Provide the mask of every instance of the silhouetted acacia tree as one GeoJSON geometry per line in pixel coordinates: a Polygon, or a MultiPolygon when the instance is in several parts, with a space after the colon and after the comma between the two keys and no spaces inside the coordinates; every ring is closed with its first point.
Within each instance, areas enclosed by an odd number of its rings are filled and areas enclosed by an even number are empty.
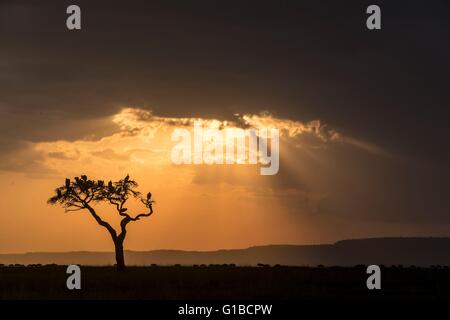
{"type": "Polygon", "coordinates": [[[151,215],[153,212],[152,206],[151,193],[147,193],[146,197],[142,197],[140,193],[135,190],[138,185],[136,181],[130,179],[129,175],[119,181],[106,183],[102,180],[90,180],[85,174],[75,178],[75,180],[66,179],[65,184],[55,190],[56,194],[48,200],[48,204],[60,204],[68,211],[88,210],[97,223],[108,230],[114,242],[117,267],[118,270],[123,270],[125,266],[123,247],[123,243],[127,232],[126,228],[129,223],[151,215]],[[107,222],[102,219],[93,208],[93,204],[101,202],[105,202],[114,206],[119,215],[123,217],[120,223],[120,232],[118,232],[107,222]],[[128,209],[124,206],[129,198],[135,198],[141,201],[147,209],[146,212],[138,214],[133,217],[127,213],[128,209]]]}

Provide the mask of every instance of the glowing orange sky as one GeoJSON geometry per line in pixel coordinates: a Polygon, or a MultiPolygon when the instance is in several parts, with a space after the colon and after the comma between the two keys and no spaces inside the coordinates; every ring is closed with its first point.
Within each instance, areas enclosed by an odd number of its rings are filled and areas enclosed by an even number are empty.
{"type": "MultiPolygon", "coordinates": [[[[170,149],[174,144],[169,137],[175,126],[189,126],[194,119],[159,117],[137,108],[126,108],[113,117],[103,120],[115,122],[118,126],[117,132],[97,140],[59,141],[33,144],[30,153],[16,155],[37,163],[38,169],[25,174],[16,172],[1,172],[0,192],[10,201],[4,202],[0,219],[0,252],[91,250],[113,250],[109,235],[85,211],[65,213],[63,208],[45,204],[55,187],[63,183],[64,178],[84,174],[96,179],[119,179],[128,173],[140,183],[139,190],[143,192],[151,191],[156,201],[154,215],[131,225],[125,245],[127,249],[140,250],[167,248],[206,250],[211,249],[245,247],[260,244],[283,243],[308,243],[334,241],[344,237],[375,236],[391,232],[395,234],[426,234],[429,230],[447,232],[445,227],[431,226],[418,228],[410,225],[379,223],[362,221],[351,224],[345,216],[327,215],[321,210],[321,203],[329,195],[325,192],[318,192],[328,181],[310,164],[321,165],[325,173],[333,162],[332,149],[346,146],[377,157],[386,157],[379,149],[368,150],[346,143],[343,136],[323,126],[319,122],[303,123],[296,121],[279,119],[267,114],[240,117],[253,126],[276,126],[282,130],[281,147],[282,170],[289,172],[294,185],[283,185],[286,175],[259,176],[259,165],[194,165],[176,166],[170,163],[170,149]],[[299,188],[294,182],[299,182],[312,188],[299,188]]],[[[100,213],[103,218],[117,224],[118,220],[113,210],[101,206],[100,213]]],[[[204,125],[217,125],[218,120],[203,119],[204,125]]],[[[139,204],[132,204],[130,211],[140,210],[139,204]]]]}

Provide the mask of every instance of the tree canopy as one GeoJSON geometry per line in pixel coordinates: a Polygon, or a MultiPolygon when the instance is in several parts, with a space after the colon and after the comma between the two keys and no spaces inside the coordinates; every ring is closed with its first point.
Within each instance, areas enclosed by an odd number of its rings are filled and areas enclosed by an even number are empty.
{"type": "Polygon", "coordinates": [[[129,222],[138,220],[145,217],[149,217],[153,212],[152,204],[154,203],[151,192],[148,192],[144,198],[136,189],[138,186],[137,182],[131,179],[129,175],[124,178],[114,182],[112,181],[105,182],[104,180],[91,180],[86,175],[82,175],[72,180],[66,177],[65,184],[55,189],[55,195],[48,199],[48,203],[53,205],[58,204],[64,207],[66,211],[71,211],[88,210],[98,224],[106,228],[109,232],[115,244],[117,265],[119,269],[124,269],[123,244],[126,234],[126,227],[129,222]],[[119,215],[123,217],[120,223],[120,231],[118,232],[106,221],[101,218],[93,207],[94,203],[105,202],[114,206],[119,215]],[[142,213],[131,215],[125,205],[130,198],[138,199],[148,210],[142,213]]]}

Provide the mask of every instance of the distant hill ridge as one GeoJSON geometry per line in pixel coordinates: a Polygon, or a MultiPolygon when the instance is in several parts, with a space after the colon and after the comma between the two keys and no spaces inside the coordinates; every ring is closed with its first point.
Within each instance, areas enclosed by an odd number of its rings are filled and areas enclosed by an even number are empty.
{"type": "MultiPolygon", "coordinates": [[[[144,251],[125,251],[127,265],[147,265],[154,264],[165,265],[180,264],[184,265],[203,264],[218,264],[255,265],[259,263],[270,264],[315,266],[320,265],[330,266],[334,265],[351,266],[358,264],[411,265],[421,266],[440,265],[450,265],[450,238],[424,237],[405,238],[399,237],[392,237],[388,238],[375,238],[342,240],[332,244],[304,245],[275,245],[255,246],[243,249],[236,249],[209,251],[160,250],[144,251]]],[[[0,254],[0,264],[52,264],[110,265],[114,264],[114,254],[110,252],[98,252],[79,251],[75,252],[37,252],[18,254],[0,254]]]]}

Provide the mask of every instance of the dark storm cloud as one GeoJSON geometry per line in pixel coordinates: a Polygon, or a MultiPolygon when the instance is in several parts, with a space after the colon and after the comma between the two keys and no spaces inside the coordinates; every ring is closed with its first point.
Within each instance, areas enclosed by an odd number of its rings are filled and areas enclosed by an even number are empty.
{"type": "MultiPolygon", "coordinates": [[[[429,215],[436,222],[450,209],[442,193],[448,192],[449,133],[448,118],[450,71],[450,2],[443,1],[376,1],[382,9],[382,31],[370,32],[365,28],[365,9],[369,1],[167,1],[76,1],[82,9],[82,31],[70,32],[65,29],[65,9],[72,1],[18,1],[1,1],[0,10],[0,135],[11,142],[0,153],[4,153],[21,141],[48,141],[62,139],[97,139],[118,129],[106,120],[124,105],[150,109],[160,116],[195,116],[228,118],[235,112],[252,114],[267,109],[278,117],[307,121],[318,119],[347,136],[372,143],[415,164],[394,164],[391,159],[373,157],[336,162],[335,169],[353,171],[358,182],[342,181],[347,189],[330,180],[329,191],[354,213],[368,208],[375,215],[382,211],[396,213],[395,217],[429,215]],[[349,187],[359,200],[352,203],[350,195],[343,194],[349,187]]],[[[297,183],[286,177],[280,183],[297,183]]]]}
{"type": "MultiPolygon", "coordinates": [[[[450,79],[448,3],[440,1],[402,1],[394,3],[379,1],[383,14],[383,31],[370,33],[365,28],[365,1],[348,1],[343,5],[334,1],[282,1],[226,1],[131,1],[116,3],[109,1],[78,1],[82,9],[83,29],[78,32],[68,32],[65,27],[65,9],[70,1],[19,1],[2,2],[0,101],[2,106],[50,114],[64,113],[63,119],[102,117],[116,113],[122,104],[154,109],[160,115],[185,115],[227,117],[237,111],[257,112],[264,109],[274,112],[279,116],[305,120],[320,119],[357,137],[379,144],[387,144],[418,157],[431,156],[446,162],[450,161],[448,151],[434,149],[428,141],[450,136],[444,117],[450,99],[446,85],[450,79]],[[410,137],[420,132],[412,142],[410,137]]],[[[48,128],[49,124],[38,124],[48,128]]]]}
{"type": "Polygon", "coordinates": [[[48,175],[54,173],[51,169],[47,168],[44,163],[44,155],[40,152],[33,149],[33,145],[29,142],[0,139],[0,147],[2,152],[0,154],[0,172],[3,171],[20,172],[29,175],[38,173],[42,176],[48,175]]]}

